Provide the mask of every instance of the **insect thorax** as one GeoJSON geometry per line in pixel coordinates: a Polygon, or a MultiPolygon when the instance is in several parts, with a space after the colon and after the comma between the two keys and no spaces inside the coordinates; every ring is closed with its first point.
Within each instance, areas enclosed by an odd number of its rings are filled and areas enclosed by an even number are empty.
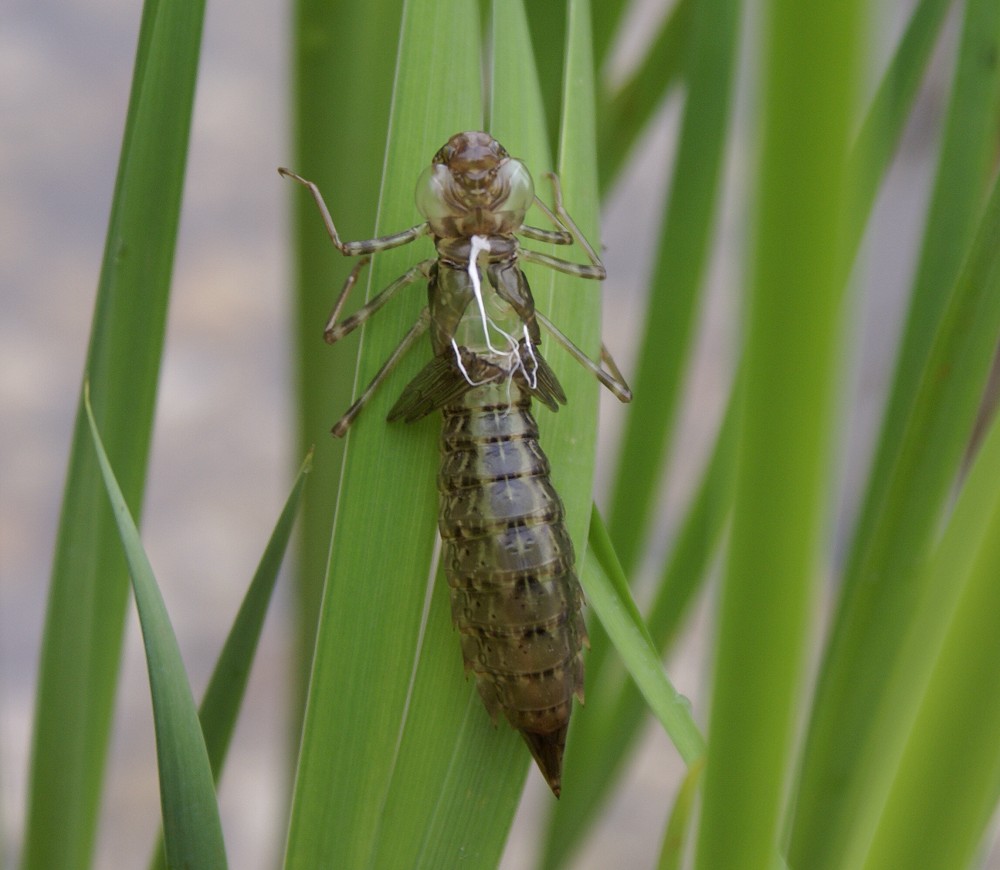
{"type": "Polygon", "coordinates": [[[511,374],[521,366],[519,346],[535,346],[539,339],[530,289],[517,263],[518,242],[513,236],[474,236],[469,239],[436,239],[439,257],[429,288],[433,344],[437,353],[463,348],[511,374]]]}

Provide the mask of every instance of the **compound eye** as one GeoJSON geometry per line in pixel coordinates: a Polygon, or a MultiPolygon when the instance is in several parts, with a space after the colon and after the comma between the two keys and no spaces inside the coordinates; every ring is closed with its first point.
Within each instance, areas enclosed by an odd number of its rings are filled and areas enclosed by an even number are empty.
{"type": "Polygon", "coordinates": [[[507,188],[508,192],[503,206],[505,210],[518,214],[522,218],[534,200],[534,190],[532,178],[525,164],[518,160],[512,158],[505,162],[499,169],[500,180],[507,188]]]}
{"type": "Polygon", "coordinates": [[[451,172],[446,166],[439,164],[432,164],[425,168],[418,179],[415,192],[415,199],[417,208],[424,217],[431,221],[453,215],[454,211],[448,203],[447,192],[454,184],[451,172]]]}

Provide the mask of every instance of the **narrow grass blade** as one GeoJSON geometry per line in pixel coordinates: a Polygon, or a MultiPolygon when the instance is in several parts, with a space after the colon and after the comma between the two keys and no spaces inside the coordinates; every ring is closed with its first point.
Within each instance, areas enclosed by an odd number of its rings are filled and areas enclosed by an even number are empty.
{"type": "MultiPolygon", "coordinates": [[[[598,384],[593,375],[569,357],[556,343],[545,337],[542,350],[565,388],[569,403],[555,415],[542,410],[537,414],[543,447],[551,462],[553,483],[565,506],[567,526],[575,546],[578,574],[582,566],[586,545],[595,461],[598,384]]],[[[594,90],[588,8],[586,4],[566,3],[564,66],[561,74],[562,90],[558,171],[565,205],[585,236],[599,250],[594,117],[594,90]]],[[[526,269],[538,308],[592,358],[600,356],[600,284],[528,265],[526,269]]],[[[498,70],[494,79],[503,85],[494,89],[495,121],[525,142],[539,168],[552,165],[527,104],[520,95],[524,88],[508,88],[502,71],[498,70]]],[[[537,192],[542,199],[550,200],[552,189],[540,170],[535,173],[537,192]]],[[[583,258],[578,250],[549,251],[564,256],[583,258]]],[[[570,729],[570,742],[577,721],[584,711],[576,709],[570,729]]],[[[563,776],[572,763],[567,753],[563,776]]],[[[511,60],[517,65],[519,57],[511,52],[511,60]]]]}
{"type": "Polygon", "coordinates": [[[807,7],[792,0],[774,0],[766,5],[761,31],[759,179],[752,219],[755,234],[746,322],[732,528],[721,596],[704,796],[696,862],[697,868],[768,867],[775,861],[781,832],[781,814],[791,779],[797,703],[803,694],[807,645],[828,494],[835,377],[844,288],[838,276],[845,230],[847,144],[853,119],[862,4],[858,2],[807,7]]]}
{"type": "Polygon", "coordinates": [[[303,495],[307,476],[311,472],[312,456],[310,452],[304,461],[231,628],[210,679],[199,712],[213,772],[217,779],[223,765],[238,712],[240,708],[266,615],[303,495]]]}
{"type": "MultiPolygon", "coordinates": [[[[963,485],[926,570],[926,579],[919,584],[925,590],[877,709],[872,712],[871,738],[857,746],[853,761],[865,771],[862,784],[846,796],[852,803],[851,825],[838,845],[839,865],[862,867],[873,837],[919,707],[925,697],[930,676],[937,663],[946,633],[950,630],[958,601],[966,588],[980,550],[989,539],[990,527],[1000,493],[997,487],[997,465],[1000,460],[1000,433],[991,432],[963,485]]],[[[965,732],[965,721],[956,717],[953,728],[956,734],[965,732]]],[[[948,795],[966,781],[956,776],[948,795]]],[[[978,724],[980,716],[977,711],[970,721],[978,724]]],[[[966,866],[959,862],[939,866],[966,866]]]]}
{"type": "Polygon", "coordinates": [[[1000,51],[1000,9],[992,2],[969,3],[958,71],[922,257],[880,443],[852,548],[829,648],[825,658],[805,753],[791,863],[827,867],[845,842],[840,823],[848,824],[858,800],[850,798],[851,789],[865,789],[861,771],[845,762],[868,737],[872,709],[879,703],[907,626],[922,593],[919,577],[965,449],[996,343],[998,314],[988,294],[994,292],[995,201],[989,203],[977,241],[972,242],[993,158],[996,120],[1000,111],[1000,70],[980,68],[984,53],[1000,51]],[[971,244],[975,245],[960,276],[958,269],[971,244]]]}
{"type": "MultiPolygon", "coordinates": [[[[130,100],[86,364],[93,395],[94,414],[106,436],[106,448],[117,471],[128,503],[138,516],[143,491],[189,132],[204,5],[202,0],[147,0],[144,6],[130,100]]],[[[81,401],[77,412],[48,601],[36,704],[23,867],[36,869],[88,867],[91,860],[120,655],[127,588],[126,570],[112,515],[107,504],[81,401]]]]}
{"type": "MultiPolygon", "coordinates": [[[[649,709],[658,720],[684,760],[690,765],[698,764],[704,758],[705,742],[694,720],[689,701],[677,692],[664,672],[661,657],[636,606],[604,525],[595,507],[592,511],[589,544],[581,576],[589,607],[597,616],[625,666],[631,685],[637,686],[643,698],[643,709],[649,709]]],[[[577,731],[571,731],[562,795],[573,798],[568,811],[562,811],[563,800],[553,814],[542,863],[543,868],[565,866],[573,850],[584,836],[600,800],[592,783],[595,772],[611,752],[595,735],[609,741],[619,740],[617,710],[601,707],[602,697],[588,697],[588,704],[578,715],[577,731]],[[582,800],[575,792],[583,788],[582,800]]],[[[604,783],[610,787],[611,777],[604,783]]]]}
{"type": "Polygon", "coordinates": [[[225,868],[226,859],[211,767],[191,691],[168,615],[136,528],[103,446],[85,386],[85,407],[94,447],[128,562],[146,653],[155,728],[166,860],[171,868],[194,867],[225,868]]]}
{"type": "MultiPolygon", "coordinates": [[[[302,498],[306,476],[311,471],[312,457],[311,451],[305,459],[228,635],[205,692],[198,714],[214,782],[218,782],[244,695],[264,622],[302,498]]],[[[166,868],[166,859],[161,839],[154,851],[151,868],[166,868]]]]}
{"type": "MultiPolygon", "coordinates": [[[[627,577],[633,572],[650,522],[652,503],[671,438],[672,422],[686,368],[714,221],[718,185],[728,121],[739,8],[732,0],[714,0],[699,4],[691,13],[689,86],[679,148],[654,275],[651,298],[634,386],[636,398],[626,413],[626,424],[611,500],[609,528],[627,577]]],[[[600,682],[607,661],[608,643],[600,627],[591,634],[590,677],[600,682]]],[[[578,827],[567,817],[571,835],[578,827]]]]}
{"type": "MultiPolygon", "coordinates": [[[[298,768],[286,856],[287,867],[368,866],[385,835],[383,812],[393,774],[421,642],[421,624],[432,561],[436,507],[435,479],[437,420],[429,419],[413,426],[385,425],[385,415],[402,387],[427,358],[416,350],[407,356],[355,423],[348,438],[298,768]]],[[[457,130],[478,128],[482,122],[479,33],[476,5],[457,1],[408,0],[404,7],[377,232],[395,231],[418,222],[412,193],[419,174],[436,150],[457,130]]],[[[363,328],[356,384],[365,385],[414,321],[424,302],[417,286],[394,302],[363,328]]],[[[378,255],[372,264],[369,295],[432,251],[424,241],[378,255]]],[[[460,660],[453,633],[440,637],[430,623],[422,643],[447,644],[460,660]]],[[[425,790],[410,801],[418,809],[433,796],[425,790]]]]}
{"type": "MultiPolygon", "coordinates": [[[[383,164],[402,0],[386,0],[365,6],[363,15],[355,0],[298,0],[295,6],[294,38],[294,163],[287,164],[320,186],[343,238],[368,238],[373,236],[383,164]]],[[[301,454],[315,446],[314,471],[305,495],[296,569],[297,628],[295,632],[296,712],[304,708],[305,692],[314,646],[344,442],[330,436],[330,427],[350,403],[358,337],[347,336],[333,353],[320,336],[337,292],[352,266],[334,250],[312,201],[298,186],[285,182],[292,207],[296,290],[295,348],[297,371],[298,443],[301,454]]]]}
{"type": "Polygon", "coordinates": [[[881,80],[861,127],[849,157],[848,173],[854,198],[850,213],[853,217],[847,231],[851,233],[844,264],[845,275],[850,266],[877,194],[900,141],[906,122],[910,115],[918,87],[927,69],[932,51],[940,33],[946,13],[950,5],[949,0],[919,0],[896,50],[881,80]]]}
{"type": "MultiPolygon", "coordinates": [[[[565,792],[551,818],[545,866],[562,866],[601,807],[613,794],[612,784],[618,779],[646,719],[649,709],[635,683],[622,675],[620,667],[607,666],[588,682],[586,713],[578,718],[569,752],[585,761],[577,767],[572,789],[565,792]]],[[[735,447],[736,402],[733,397],[696,494],[687,511],[645,622],[661,660],[670,648],[720,546],[732,505],[732,466],[735,447]]]]}
{"type": "MultiPolygon", "coordinates": [[[[567,30],[558,164],[564,199],[580,229],[598,252],[601,248],[596,146],[597,129],[590,3],[571,0],[567,3],[567,30]]],[[[553,458],[553,479],[566,507],[567,522],[576,546],[578,574],[583,581],[589,559],[588,531],[592,506],[594,466],[597,442],[598,383],[590,372],[570,361],[560,352],[555,357],[566,361],[558,371],[574,408],[571,413],[544,420],[548,447],[553,458]]],[[[601,321],[602,287],[596,282],[582,282],[560,274],[553,278],[553,293],[549,315],[591,359],[599,359],[601,344],[601,321]]],[[[564,794],[571,789],[578,763],[573,756],[574,730],[591,711],[578,707],[571,724],[564,763],[564,794]]],[[[599,631],[598,612],[588,607],[588,630],[592,638],[599,631]]],[[[585,686],[593,679],[590,654],[585,657],[585,686]]]]}
{"type": "Polygon", "coordinates": [[[593,26],[594,38],[593,53],[597,66],[601,65],[606,57],[620,26],[626,4],[624,0],[607,0],[607,2],[599,2],[593,10],[593,26]]]}
{"type": "MultiPolygon", "coordinates": [[[[696,6],[695,0],[679,0],[662,22],[659,32],[649,47],[643,60],[625,83],[612,94],[603,88],[599,105],[600,122],[598,137],[600,188],[604,194],[611,188],[625,163],[629,153],[670,90],[684,79],[698,74],[697,64],[690,63],[694,36],[692,32],[696,6]]],[[[595,31],[601,33],[601,22],[595,21],[595,31]]],[[[718,36],[724,41],[726,34],[723,30],[718,36]]],[[[598,3],[598,11],[607,4],[598,3]]]]}
{"type": "MultiPolygon", "coordinates": [[[[595,143],[594,81],[592,71],[590,13],[586,3],[568,3],[566,10],[566,46],[562,85],[559,170],[564,200],[585,236],[599,249],[595,143]]],[[[553,480],[566,508],[566,521],[577,550],[578,572],[584,563],[592,491],[596,445],[597,383],[591,374],[576,363],[550,341],[546,353],[571,400],[555,417],[542,412],[539,423],[553,470],[553,480]]],[[[529,273],[540,310],[549,314],[554,322],[594,359],[599,357],[601,285],[536,269],[529,273]]],[[[570,745],[577,724],[587,711],[577,710],[570,731],[570,745]]],[[[572,753],[567,749],[566,769],[572,766],[572,753]]]]}
{"type": "Polygon", "coordinates": [[[726,413],[700,484],[683,521],[649,611],[647,623],[658,647],[666,654],[683,625],[684,618],[707,576],[713,557],[718,550],[732,508],[733,490],[733,466],[736,452],[739,387],[734,386],[726,413]]]}
{"type": "Polygon", "coordinates": [[[976,854],[997,802],[997,784],[1000,780],[1000,745],[996,738],[1000,725],[1000,611],[1000,492],[995,484],[1000,477],[1000,424],[996,422],[969,476],[940,550],[948,560],[938,559],[936,599],[957,599],[957,605],[936,612],[948,629],[907,742],[864,868],[871,870],[887,867],[974,867],[976,854]],[[968,519],[973,528],[961,524],[968,519]]]}
{"type": "MultiPolygon", "coordinates": [[[[546,150],[549,155],[554,154],[558,148],[559,130],[563,92],[564,53],[553,49],[557,46],[564,46],[566,37],[566,3],[554,2],[528,3],[524,10],[528,20],[533,50],[533,66],[537,71],[537,82],[540,87],[544,109],[545,130],[549,133],[546,150]]],[[[500,97],[507,88],[499,78],[500,87],[494,89],[493,98],[500,97]]],[[[495,42],[501,35],[494,31],[493,38],[495,42]]],[[[489,122],[493,130],[492,116],[489,122]]]]}
{"type": "Polygon", "coordinates": [[[685,854],[694,816],[694,811],[697,794],[704,768],[704,760],[698,760],[690,766],[676,797],[665,832],[658,864],[658,870],[682,870],[685,854]]]}
{"type": "MultiPolygon", "coordinates": [[[[809,782],[817,797],[827,804],[831,823],[847,824],[859,800],[851,790],[869,788],[859,770],[857,783],[845,778],[844,751],[853,756],[862,751],[904,636],[927,589],[926,560],[970,436],[1000,331],[1000,187],[995,186],[972,250],[949,301],[949,305],[920,382],[914,410],[902,438],[901,451],[887,490],[882,527],[866,557],[865,576],[886,578],[883,583],[858,585],[847,605],[852,609],[851,619],[844,623],[841,645],[853,638],[858,645],[842,650],[836,673],[828,668],[822,701],[828,704],[839,701],[837,721],[851,729],[853,741],[829,732],[832,713],[816,723],[811,751],[819,753],[812,761],[828,774],[809,782]],[[840,787],[834,791],[825,784],[836,769],[840,787]]],[[[796,842],[819,862],[834,860],[845,842],[842,828],[838,827],[839,838],[831,843],[820,832],[796,842]]]]}
{"type": "Polygon", "coordinates": [[[673,422],[687,365],[714,224],[718,188],[731,105],[740,5],[733,0],[706,0],[697,4],[693,13],[687,95],[678,150],[652,282],[652,293],[633,387],[636,397],[628,416],[611,501],[609,528],[627,575],[634,570],[649,524],[651,508],[672,438],[673,422]]]}
{"type": "MultiPolygon", "coordinates": [[[[600,251],[599,210],[596,159],[596,117],[590,3],[585,0],[567,0],[567,24],[564,60],[562,110],[557,168],[565,202],[577,225],[596,250],[600,251]]],[[[589,371],[553,347],[549,356],[572,403],[557,415],[545,415],[540,424],[552,462],[554,483],[564,502],[567,525],[577,547],[578,561],[582,564],[593,497],[593,482],[597,440],[598,382],[589,371]]],[[[582,280],[552,272],[551,301],[546,300],[544,311],[592,359],[600,359],[602,282],[582,280]]]]}
{"type": "MultiPolygon", "coordinates": [[[[621,759],[625,747],[619,743],[618,726],[624,724],[613,718],[611,710],[617,697],[621,674],[614,674],[614,688],[604,684],[610,677],[605,668],[610,645],[602,621],[591,628],[591,651],[587,658],[589,706],[577,716],[577,733],[571,733],[567,754],[567,785],[563,798],[553,814],[546,847],[545,864],[551,867],[562,865],[581,838],[601,801],[608,793],[608,778],[621,759]]],[[[699,80],[688,102],[692,118],[696,113],[694,100],[721,97],[723,106],[712,103],[704,125],[692,122],[687,125],[687,148],[696,147],[718,155],[725,137],[726,69],[709,70],[708,58],[695,73],[699,80]]],[[[702,154],[697,169],[687,166],[685,171],[694,173],[696,180],[682,183],[688,192],[681,197],[692,206],[699,195],[708,195],[707,211],[695,210],[706,219],[693,233],[709,233],[711,207],[717,166],[702,154]]],[[[672,50],[658,43],[646,64],[636,75],[645,82],[643,88],[668,87],[672,50]],[[663,74],[663,81],[656,80],[656,74],[663,74]]],[[[678,34],[686,31],[689,8],[681,4],[664,26],[663,37],[672,45],[678,34]]],[[[703,12],[709,20],[722,27],[722,36],[709,53],[713,62],[719,60],[716,51],[725,51],[728,24],[716,20],[721,8],[718,4],[710,4],[703,12]]],[[[644,474],[643,468],[633,469],[620,460],[617,495],[636,486],[635,480],[644,474]]],[[[656,354],[661,364],[664,350],[674,344],[673,334],[655,334],[656,354]]],[[[632,419],[638,400],[626,411],[627,431],[639,431],[632,419]]],[[[647,408],[665,400],[655,390],[645,398],[647,408]]],[[[636,717],[641,715],[644,707],[633,687],[636,717]]],[[[605,136],[615,136],[615,127],[602,123],[600,128],[605,136]]],[[[680,240],[679,223],[671,232],[672,239],[680,240]]],[[[652,340],[653,330],[648,330],[647,342],[652,340]]],[[[696,216],[690,219],[697,226],[700,219],[696,216]]],[[[667,296],[659,295],[665,305],[667,296]]],[[[676,215],[684,210],[678,206],[676,215]]]]}
{"type": "MultiPolygon", "coordinates": [[[[585,587],[590,605],[594,609],[615,645],[616,649],[651,710],[659,720],[684,761],[690,765],[705,755],[705,741],[693,719],[690,703],[674,689],[664,673],[659,653],[652,641],[633,600],[624,574],[614,554],[606,529],[595,511],[592,518],[591,535],[593,546],[589,549],[585,570],[585,587]]],[[[569,777],[567,787],[573,783],[569,777]]]]}

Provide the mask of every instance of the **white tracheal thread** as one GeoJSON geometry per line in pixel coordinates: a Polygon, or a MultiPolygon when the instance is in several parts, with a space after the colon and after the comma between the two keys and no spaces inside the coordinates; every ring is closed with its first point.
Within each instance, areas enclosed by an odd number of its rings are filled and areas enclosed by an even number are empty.
{"type": "MultiPolygon", "coordinates": [[[[523,364],[516,339],[496,324],[486,313],[478,264],[479,253],[491,251],[491,247],[487,238],[479,235],[472,235],[467,270],[471,281],[482,324],[484,337],[488,351],[504,359],[506,364],[508,399],[512,380],[516,370],[521,369],[531,389],[537,387],[537,378],[538,364],[526,326],[522,327],[524,334],[526,347],[533,364],[530,373],[523,364]],[[505,339],[510,349],[505,352],[493,346],[489,334],[490,326],[505,339]]],[[[455,355],[457,365],[466,381],[472,386],[479,386],[488,383],[490,379],[478,382],[473,380],[462,362],[460,350],[454,337],[451,342],[455,355]]]]}
{"type": "Polygon", "coordinates": [[[534,353],[534,347],[529,336],[526,324],[521,326],[524,336],[525,346],[532,362],[532,370],[529,375],[522,362],[521,367],[524,372],[530,387],[534,390],[537,386],[537,374],[539,366],[538,361],[534,353]]]}
{"type": "Polygon", "coordinates": [[[467,371],[462,361],[460,349],[455,339],[451,338],[451,344],[453,348],[457,365],[466,381],[472,386],[479,386],[488,382],[488,380],[478,381],[473,380],[467,371]]]}

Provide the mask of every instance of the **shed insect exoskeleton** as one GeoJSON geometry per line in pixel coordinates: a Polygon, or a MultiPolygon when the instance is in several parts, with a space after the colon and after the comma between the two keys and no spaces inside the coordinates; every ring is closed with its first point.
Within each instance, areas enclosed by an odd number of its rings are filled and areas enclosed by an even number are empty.
{"type": "Polygon", "coordinates": [[[583,699],[583,648],[586,638],[573,546],[565,527],[563,505],[550,480],[549,463],[540,446],[530,401],[536,398],[555,412],[567,396],[539,350],[540,326],[625,403],[632,395],[608,352],[602,347],[602,366],[592,361],[535,308],[528,282],[518,263],[521,259],[584,278],[603,280],[606,269],[563,207],[558,180],[552,175],[556,203],[551,211],[536,195],[528,169],[485,132],[465,132],[452,136],[417,180],[416,203],[426,222],[392,235],[365,241],[342,242],[316,185],[283,168],[279,172],[309,188],[335,246],[346,256],[368,255],[431,235],[438,255],[411,267],[350,317],[339,320],[341,308],[367,259],[361,260],[346,280],[324,332],[331,344],[358,327],[407,285],[427,279],[429,303],[394,352],[332,430],[341,437],[398,360],[429,327],[434,357],[404,389],[387,418],[412,422],[440,408],[442,415],[439,527],[453,613],[467,670],[475,675],[478,690],[494,720],[502,713],[524,738],[554,794],[560,794],[563,751],[574,696],[583,699]],[[590,263],[584,266],[519,246],[518,236],[550,244],[580,244],[590,263]],[[523,223],[530,205],[536,204],[556,228],[548,231],[523,223]]]}

